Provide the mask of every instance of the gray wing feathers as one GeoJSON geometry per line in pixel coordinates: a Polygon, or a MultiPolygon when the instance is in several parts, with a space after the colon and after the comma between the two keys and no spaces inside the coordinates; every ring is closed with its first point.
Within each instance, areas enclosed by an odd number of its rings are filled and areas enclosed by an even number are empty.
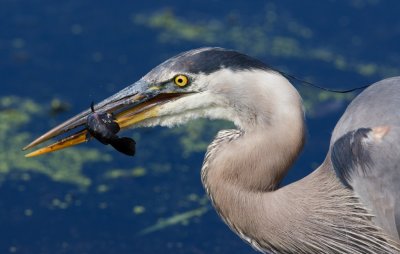
{"type": "Polygon", "coordinates": [[[347,133],[336,141],[332,147],[331,157],[334,168],[340,180],[347,186],[353,189],[355,193],[371,212],[375,216],[373,220],[394,238],[399,240],[400,210],[400,127],[394,126],[383,126],[367,129],[363,128],[347,133]]]}
{"type": "Polygon", "coordinates": [[[337,140],[332,147],[331,152],[331,158],[336,174],[343,184],[347,187],[352,189],[351,183],[351,179],[354,174],[362,175],[366,174],[368,169],[371,168],[372,164],[368,149],[366,149],[365,144],[367,142],[372,129],[368,128],[361,128],[356,130],[348,132],[337,140]]]}
{"type": "Polygon", "coordinates": [[[374,221],[395,239],[399,241],[400,221],[400,77],[395,77],[377,82],[368,88],[353,100],[337,124],[332,134],[330,155],[336,174],[343,184],[353,190],[363,204],[375,215],[374,221]]]}

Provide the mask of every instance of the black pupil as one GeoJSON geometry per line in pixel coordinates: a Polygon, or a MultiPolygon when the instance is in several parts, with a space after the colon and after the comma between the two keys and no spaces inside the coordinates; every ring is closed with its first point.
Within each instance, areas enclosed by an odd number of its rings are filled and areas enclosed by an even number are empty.
{"type": "Polygon", "coordinates": [[[181,78],[179,78],[178,81],[178,83],[183,83],[183,79],[181,78]]]}

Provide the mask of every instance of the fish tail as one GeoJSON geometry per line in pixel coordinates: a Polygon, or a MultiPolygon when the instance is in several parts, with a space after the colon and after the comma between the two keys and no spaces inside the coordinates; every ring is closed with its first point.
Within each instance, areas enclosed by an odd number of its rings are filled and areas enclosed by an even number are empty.
{"type": "Polygon", "coordinates": [[[112,146],[118,151],[125,154],[130,156],[134,156],[135,154],[136,149],[135,148],[136,143],[133,139],[126,137],[121,137],[123,138],[118,138],[111,141],[110,144],[112,146]]]}

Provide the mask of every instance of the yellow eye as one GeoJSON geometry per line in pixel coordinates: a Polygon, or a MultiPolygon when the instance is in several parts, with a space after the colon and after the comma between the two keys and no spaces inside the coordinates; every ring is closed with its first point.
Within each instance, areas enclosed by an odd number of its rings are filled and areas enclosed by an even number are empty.
{"type": "Polygon", "coordinates": [[[182,87],[186,86],[189,82],[189,78],[185,75],[180,74],[180,75],[175,76],[174,81],[174,82],[177,86],[182,87]]]}

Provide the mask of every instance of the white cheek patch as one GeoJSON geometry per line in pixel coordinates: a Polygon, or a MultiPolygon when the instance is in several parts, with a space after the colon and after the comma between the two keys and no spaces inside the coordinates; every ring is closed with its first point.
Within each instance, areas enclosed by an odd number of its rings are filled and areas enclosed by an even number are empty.
{"type": "Polygon", "coordinates": [[[236,116],[234,110],[228,106],[228,105],[221,96],[215,95],[208,92],[202,92],[183,97],[160,106],[158,112],[158,117],[147,119],[137,125],[142,127],[161,126],[171,127],[187,123],[188,121],[199,118],[220,119],[233,121],[235,123],[236,116]]]}

